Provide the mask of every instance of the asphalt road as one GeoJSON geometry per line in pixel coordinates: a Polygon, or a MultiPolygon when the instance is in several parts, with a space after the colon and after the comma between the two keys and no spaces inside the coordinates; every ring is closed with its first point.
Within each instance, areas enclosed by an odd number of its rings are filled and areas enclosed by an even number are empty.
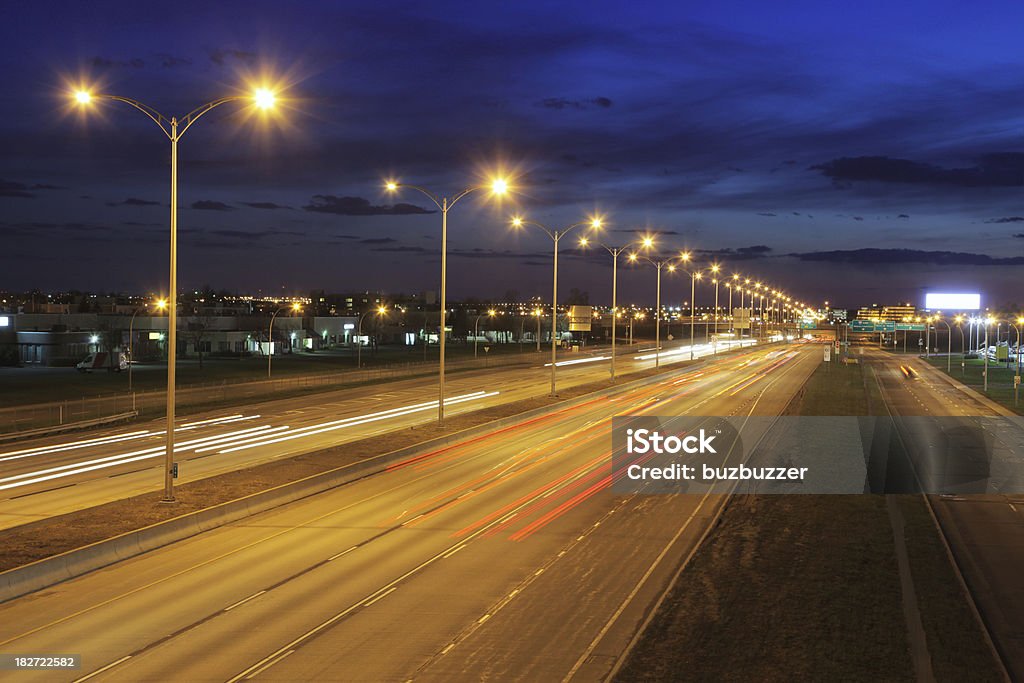
{"type": "MultiPolygon", "coordinates": [[[[179,463],[179,484],[337,445],[435,420],[437,410],[436,377],[427,377],[285,399],[215,411],[180,420],[176,433],[176,459],[179,463]]],[[[159,419],[114,429],[22,442],[9,442],[0,447],[0,530],[162,488],[165,423],[159,419]]],[[[548,394],[550,369],[540,364],[532,368],[491,369],[451,375],[446,382],[446,415],[452,415],[548,394]]],[[[587,356],[560,362],[557,386],[564,388],[608,378],[608,358],[587,356]]],[[[653,367],[655,358],[649,351],[618,357],[616,370],[620,373],[653,367]]],[[[689,346],[662,351],[662,364],[689,360],[689,346]]],[[[707,345],[696,346],[698,357],[711,351],[707,345]]]]}
{"type": "MultiPolygon", "coordinates": [[[[1018,489],[1004,493],[968,494],[929,496],[935,512],[972,594],[1013,680],[1024,680],[1024,504],[1024,495],[1018,489]]],[[[888,404],[894,414],[904,416],[945,416],[993,418],[1000,414],[992,403],[951,383],[937,370],[918,358],[899,357],[872,350],[866,356],[875,367],[888,404]],[[917,370],[917,377],[907,379],[899,369],[899,365],[907,365],[917,370]]],[[[1024,418],[1014,416],[998,427],[985,429],[994,450],[1005,458],[1024,455],[1024,418]]],[[[929,434],[927,426],[937,427],[937,423],[914,422],[918,432],[903,439],[917,460],[930,443],[937,443],[940,435],[933,429],[929,434]]]]}
{"type": "Polygon", "coordinates": [[[78,679],[139,681],[328,680],[595,680],[607,675],[676,568],[714,519],[724,495],[612,495],[610,419],[613,415],[778,415],[821,360],[818,346],[765,349],[662,377],[646,386],[553,413],[392,467],[386,472],[154,551],[0,606],[0,653],[81,653],[84,667],[76,672],[19,672],[17,681],[78,679]]]}

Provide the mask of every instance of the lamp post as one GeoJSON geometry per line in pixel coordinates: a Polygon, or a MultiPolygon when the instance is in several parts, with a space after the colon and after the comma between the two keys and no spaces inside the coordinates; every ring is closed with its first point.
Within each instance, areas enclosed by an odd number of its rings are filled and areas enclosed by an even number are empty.
{"type": "MultiPolygon", "coordinates": [[[[702,279],[702,273],[698,270],[693,270],[679,269],[691,277],[690,319],[690,361],[694,360],[694,335],[696,310],[695,301],[695,289],[696,281],[702,279]]],[[[689,252],[682,252],[678,258],[684,264],[690,262],[691,256],[689,252]]]]}
{"type": "Polygon", "coordinates": [[[173,480],[176,474],[176,469],[173,459],[174,445],[175,391],[176,363],[177,272],[178,142],[191,126],[205,114],[221,105],[238,101],[249,101],[259,109],[268,110],[274,107],[277,96],[267,88],[258,88],[248,95],[227,96],[207,103],[193,110],[181,118],[165,116],[156,110],[134,99],[108,94],[94,94],[84,89],[74,92],[74,99],[80,106],[87,106],[98,100],[109,100],[127,104],[142,112],[156,124],[171,143],[170,235],[168,321],[168,357],[164,491],[163,503],[174,502],[173,480]]]}
{"type": "MultiPolygon", "coordinates": [[[[133,311],[130,321],[129,330],[129,346],[128,375],[129,393],[133,393],[133,376],[134,348],[133,325],[135,317],[141,309],[137,308],[133,311]]],[[[153,304],[156,309],[161,311],[167,309],[167,301],[163,299],[159,299],[153,304]]],[[[133,410],[134,408],[134,395],[133,397],[133,410]]]]}
{"type": "Polygon", "coordinates": [[[551,365],[550,392],[551,397],[556,397],[557,313],[558,283],[558,248],[560,239],[576,228],[587,224],[594,230],[600,229],[602,220],[599,216],[594,216],[588,221],[575,223],[560,230],[550,228],[538,222],[526,220],[518,216],[514,216],[511,221],[513,227],[520,229],[526,226],[533,226],[541,230],[551,238],[553,243],[552,313],[551,365]]]}
{"type": "Polygon", "coordinates": [[[719,281],[718,274],[721,267],[717,264],[713,264],[710,268],[712,275],[712,281],[715,285],[714,312],[714,341],[712,346],[714,355],[717,355],[718,337],[719,296],[719,281]]]}
{"type": "Polygon", "coordinates": [[[963,317],[958,315],[954,319],[961,337],[961,362],[962,376],[965,375],[965,366],[966,348],[964,334],[962,326],[963,317]]]}
{"type": "Polygon", "coordinates": [[[441,263],[441,275],[439,349],[440,360],[439,364],[438,401],[438,425],[444,425],[444,398],[446,333],[447,230],[448,212],[459,200],[474,192],[481,190],[489,190],[493,196],[502,196],[509,190],[507,181],[500,178],[492,180],[489,185],[479,185],[470,187],[451,198],[437,195],[419,186],[399,182],[392,180],[386,182],[385,189],[393,193],[402,188],[408,188],[419,192],[431,200],[440,211],[442,216],[441,263]]]}
{"type": "MultiPolygon", "coordinates": [[[[656,271],[656,314],[655,318],[656,328],[655,363],[656,368],[660,367],[660,354],[661,350],[660,341],[661,285],[661,277],[662,269],[666,267],[669,272],[673,272],[677,269],[674,261],[682,257],[676,257],[655,260],[633,251],[629,256],[630,262],[636,262],[640,260],[646,261],[655,267],[656,271]]],[[[630,333],[632,345],[632,320],[630,333]]]]}
{"type": "Polygon", "coordinates": [[[536,319],[537,325],[537,330],[535,339],[536,341],[536,351],[539,353],[541,350],[541,323],[542,311],[539,309],[535,309],[533,313],[536,319]]]}
{"type": "Polygon", "coordinates": [[[474,327],[474,358],[478,357],[477,356],[477,349],[478,327],[480,319],[485,316],[494,317],[497,313],[495,309],[491,309],[483,314],[477,315],[474,327]]]}
{"type": "MultiPolygon", "coordinates": [[[[654,244],[653,237],[647,236],[635,243],[630,243],[620,247],[610,247],[601,243],[596,243],[610,253],[613,259],[613,277],[611,337],[612,342],[610,378],[611,382],[615,382],[616,348],[616,317],[618,312],[617,305],[617,264],[619,255],[625,252],[629,249],[638,247],[649,250],[654,244]]],[[[588,246],[590,242],[588,238],[582,237],[579,244],[584,247],[588,246]]]]}
{"type": "Polygon", "coordinates": [[[373,312],[380,316],[387,314],[387,308],[382,305],[372,311],[365,311],[360,316],[357,323],[357,333],[356,337],[357,345],[357,368],[361,368],[361,350],[362,346],[361,333],[361,327],[364,317],[369,313],[373,312]]]}
{"type": "Polygon", "coordinates": [[[279,313],[286,311],[297,312],[301,310],[301,306],[297,301],[289,307],[280,307],[273,312],[269,325],[268,332],[268,351],[267,358],[268,362],[267,371],[267,378],[271,380],[271,367],[273,352],[273,342],[272,331],[274,321],[279,313]]]}
{"type": "Polygon", "coordinates": [[[993,321],[990,317],[983,319],[984,327],[984,357],[983,380],[983,389],[987,394],[988,382],[988,357],[989,355],[988,350],[989,346],[988,341],[988,329],[993,321]]]}
{"type": "Polygon", "coordinates": [[[952,332],[952,328],[946,320],[936,317],[935,322],[943,324],[947,327],[948,337],[947,369],[947,374],[951,374],[951,352],[952,332]]]}

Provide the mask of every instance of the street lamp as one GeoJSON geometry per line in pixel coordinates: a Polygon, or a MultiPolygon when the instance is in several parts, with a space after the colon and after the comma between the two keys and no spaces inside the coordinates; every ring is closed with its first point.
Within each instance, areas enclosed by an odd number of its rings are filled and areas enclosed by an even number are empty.
{"type": "Polygon", "coordinates": [[[717,356],[718,327],[719,305],[719,281],[718,274],[720,270],[720,265],[716,264],[712,264],[710,268],[712,275],[712,281],[715,285],[714,312],[714,334],[713,353],[717,356]]]}
{"type": "Polygon", "coordinates": [[[357,344],[357,368],[361,368],[361,354],[362,342],[361,327],[364,317],[369,313],[373,312],[380,316],[387,314],[387,308],[382,305],[371,311],[365,311],[358,319],[356,340],[357,344]]]}
{"type": "Polygon", "coordinates": [[[537,324],[536,341],[537,352],[539,353],[541,350],[541,321],[543,313],[540,308],[534,310],[532,314],[536,319],[537,324]]]}
{"type": "Polygon", "coordinates": [[[268,359],[267,376],[269,380],[271,377],[271,364],[273,353],[273,342],[272,331],[274,321],[278,314],[284,311],[299,312],[301,309],[301,304],[295,302],[289,307],[281,307],[274,311],[271,318],[268,331],[268,348],[267,361],[268,359]]]}
{"type": "Polygon", "coordinates": [[[513,227],[520,229],[528,225],[536,227],[548,235],[553,240],[553,275],[552,298],[552,328],[551,351],[551,379],[550,396],[556,396],[556,355],[557,305],[558,283],[558,247],[560,239],[577,227],[588,225],[594,230],[599,230],[602,222],[601,216],[594,216],[588,221],[575,223],[560,230],[550,228],[537,222],[526,220],[516,215],[512,220],[513,227]]]}
{"type": "MultiPolygon", "coordinates": [[[[147,308],[145,307],[135,309],[132,314],[129,327],[129,346],[128,375],[129,393],[133,392],[133,370],[132,366],[134,361],[134,348],[133,325],[135,317],[140,310],[147,308]]],[[[167,309],[167,301],[163,299],[159,299],[153,303],[154,308],[161,311],[167,309]]],[[[133,410],[134,408],[134,396],[133,398],[133,410]]]]}
{"type": "Polygon", "coordinates": [[[961,362],[962,376],[965,375],[965,368],[966,348],[962,324],[964,320],[962,316],[959,315],[954,318],[954,322],[956,322],[961,338],[961,362]]]}
{"type": "Polygon", "coordinates": [[[438,405],[438,424],[443,426],[444,416],[445,354],[446,342],[446,316],[447,232],[448,211],[461,199],[474,192],[481,190],[489,190],[491,195],[500,197],[508,193],[510,189],[507,180],[495,177],[489,184],[469,187],[452,198],[437,195],[421,187],[392,180],[386,181],[385,188],[388,192],[395,193],[401,188],[408,188],[419,192],[431,200],[442,213],[441,264],[440,328],[439,341],[439,350],[440,360],[439,364],[438,405]]]}
{"type": "Polygon", "coordinates": [[[489,309],[486,313],[478,315],[475,322],[474,329],[474,359],[477,355],[478,327],[480,319],[485,316],[492,317],[497,316],[497,311],[493,309],[489,309]]]}
{"type": "MultiPolygon", "coordinates": [[[[656,316],[655,320],[656,326],[655,367],[660,367],[660,355],[661,351],[660,340],[661,282],[661,275],[662,269],[666,267],[670,272],[674,272],[676,269],[675,261],[681,257],[675,257],[655,260],[633,251],[629,256],[630,262],[636,262],[640,260],[646,261],[656,268],[656,316]]],[[[631,337],[632,335],[632,321],[631,323],[631,337]]]]}
{"type": "MultiPolygon", "coordinates": [[[[611,342],[612,340],[610,379],[615,382],[616,346],[616,324],[617,304],[617,264],[619,255],[630,249],[641,248],[647,250],[653,247],[654,243],[653,237],[645,235],[641,240],[618,247],[610,247],[602,243],[594,242],[613,256],[613,288],[611,326],[611,342]]],[[[584,247],[588,246],[590,242],[588,238],[582,237],[579,244],[584,247]]]]}
{"type": "Polygon", "coordinates": [[[134,99],[108,94],[94,94],[86,89],[80,89],[72,94],[74,101],[81,107],[91,106],[98,100],[108,100],[128,104],[143,113],[157,125],[171,143],[170,241],[168,321],[168,358],[164,492],[163,502],[174,502],[173,480],[177,471],[173,460],[174,440],[176,355],[177,281],[177,221],[178,201],[177,154],[178,142],[191,126],[205,114],[218,106],[232,102],[246,101],[260,110],[270,110],[275,106],[276,98],[273,92],[265,88],[259,88],[246,95],[227,96],[207,103],[193,110],[181,118],[165,116],[156,110],[134,99]]]}

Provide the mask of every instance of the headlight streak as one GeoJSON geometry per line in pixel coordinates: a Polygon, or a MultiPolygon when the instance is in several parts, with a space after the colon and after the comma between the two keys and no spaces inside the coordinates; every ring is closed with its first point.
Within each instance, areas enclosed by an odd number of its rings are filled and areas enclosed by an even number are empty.
{"type": "MultiPolygon", "coordinates": [[[[609,360],[611,357],[603,356],[599,356],[597,357],[559,361],[555,363],[556,367],[560,367],[564,366],[609,360]]],[[[543,367],[550,367],[552,363],[545,363],[543,367]]]]}
{"type": "MultiPolygon", "coordinates": [[[[662,351],[659,355],[663,358],[690,353],[690,346],[686,345],[669,351],[662,351]]],[[[720,345],[730,347],[742,347],[755,345],[757,340],[743,340],[741,341],[728,341],[720,342],[720,345]]],[[[713,345],[709,343],[699,344],[693,346],[695,354],[701,353],[705,355],[713,351],[713,345]]],[[[634,356],[634,361],[650,360],[654,360],[658,354],[653,353],[636,356],[634,356]]]]}
{"type": "MultiPolygon", "coordinates": [[[[11,460],[35,456],[62,452],[95,446],[107,445],[120,442],[164,435],[165,430],[157,431],[142,430],[82,440],[13,451],[0,454],[0,461],[11,460]]],[[[175,431],[188,431],[204,426],[214,426],[259,418],[261,415],[243,416],[239,414],[191,423],[187,423],[179,427],[175,431]]]]}
{"type": "MultiPolygon", "coordinates": [[[[258,440],[252,443],[219,450],[218,454],[223,454],[323,433],[367,423],[434,409],[437,405],[436,400],[403,408],[398,408],[362,416],[358,416],[297,429],[293,432],[271,440],[258,440]]],[[[487,398],[498,395],[498,391],[490,392],[479,391],[470,394],[445,399],[445,405],[452,405],[469,401],[487,398]]]]}
{"type": "MultiPolygon", "coordinates": [[[[12,476],[0,479],[0,490],[3,490],[59,478],[156,457],[165,453],[162,445],[141,450],[46,469],[12,476]]],[[[206,444],[217,441],[225,442],[247,437],[258,431],[279,431],[288,427],[272,427],[267,425],[229,433],[201,438],[176,444],[175,452],[190,450],[196,444],[206,444]]]]}

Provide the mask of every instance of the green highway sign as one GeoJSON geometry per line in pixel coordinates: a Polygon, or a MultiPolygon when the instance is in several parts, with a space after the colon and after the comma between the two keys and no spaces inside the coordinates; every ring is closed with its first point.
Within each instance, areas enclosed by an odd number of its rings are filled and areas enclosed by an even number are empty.
{"type": "Polygon", "coordinates": [[[926,325],[922,323],[896,323],[895,331],[915,331],[922,332],[926,331],[926,325]]]}
{"type": "MultiPolygon", "coordinates": [[[[849,323],[849,330],[852,332],[873,333],[886,332],[892,332],[896,331],[897,327],[895,322],[887,321],[881,321],[877,322],[868,320],[854,320],[849,323]]],[[[921,328],[922,332],[924,328],[922,324],[921,328]]]]}

